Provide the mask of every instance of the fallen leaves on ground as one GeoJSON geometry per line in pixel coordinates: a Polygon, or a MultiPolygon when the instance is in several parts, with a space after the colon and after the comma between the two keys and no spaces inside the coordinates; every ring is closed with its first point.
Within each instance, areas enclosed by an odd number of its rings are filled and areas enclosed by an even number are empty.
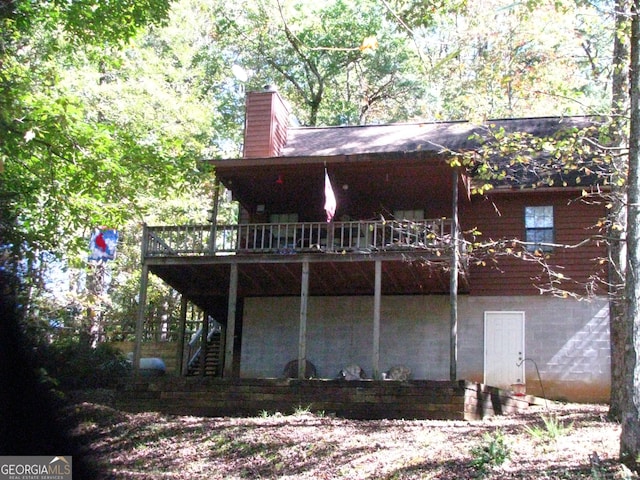
{"type": "Polygon", "coordinates": [[[381,420],[369,421],[344,419],[301,411],[293,415],[271,414],[250,418],[212,418],[164,415],[157,413],[126,413],[104,405],[84,402],[70,408],[76,425],[73,435],[84,446],[86,459],[97,467],[105,479],[402,479],[454,479],[469,478],[512,479],[636,478],[616,461],[619,444],[620,425],[606,420],[607,407],[602,405],[562,404],[551,403],[546,407],[531,407],[525,414],[495,417],[480,421],[381,420]],[[493,462],[497,447],[507,454],[507,460],[499,465],[493,462]]]}

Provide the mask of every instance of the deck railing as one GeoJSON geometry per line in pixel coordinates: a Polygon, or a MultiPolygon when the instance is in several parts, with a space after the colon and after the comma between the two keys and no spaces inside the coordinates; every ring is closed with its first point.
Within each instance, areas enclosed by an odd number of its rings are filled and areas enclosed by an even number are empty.
{"type": "Polygon", "coordinates": [[[450,248],[451,242],[452,223],[450,219],[441,218],[415,221],[401,220],[352,221],[346,222],[260,223],[254,224],[217,225],[215,229],[210,225],[163,226],[147,227],[144,242],[144,254],[149,257],[160,256],[197,256],[248,253],[267,253],[290,254],[306,252],[353,252],[367,253],[386,251],[414,249],[427,250],[441,250],[450,248]]]}

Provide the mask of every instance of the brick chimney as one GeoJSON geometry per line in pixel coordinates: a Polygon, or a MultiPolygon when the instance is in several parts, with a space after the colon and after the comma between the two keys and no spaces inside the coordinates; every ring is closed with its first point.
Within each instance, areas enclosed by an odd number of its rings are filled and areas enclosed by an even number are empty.
{"type": "Polygon", "coordinates": [[[267,85],[264,90],[259,92],[248,92],[246,100],[246,109],[243,158],[262,158],[279,156],[287,140],[287,132],[289,113],[289,109],[275,88],[267,85]]]}

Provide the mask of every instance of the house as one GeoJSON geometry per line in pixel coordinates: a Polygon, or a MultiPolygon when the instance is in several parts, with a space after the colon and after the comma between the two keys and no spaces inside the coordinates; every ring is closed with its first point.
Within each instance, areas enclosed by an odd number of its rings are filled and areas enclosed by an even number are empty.
{"type": "MultiPolygon", "coordinates": [[[[596,223],[607,214],[603,203],[581,201],[585,187],[598,181],[559,171],[544,186],[534,185],[530,177],[536,171],[511,164],[513,172],[481,195],[471,194],[479,175],[455,161],[478,150],[488,125],[454,122],[310,128],[290,127],[288,107],[276,90],[248,93],[243,158],[212,160],[217,182],[239,203],[238,222],[228,226],[218,221],[216,197],[210,225],[144,227],[141,304],[144,308],[148,273],[157,275],[183,295],[183,306],[192,303],[205,312],[200,330],[190,340],[185,332],[186,314],[180,320],[174,380],[186,391],[203,382],[219,389],[223,385],[267,385],[269,379],[297,388],[295,399],[301,400],[301,385],[340,397],[347,382],[335,380],[356,371],[358,389],[385,388],[385,380],[400,371],[414,383],[410,395],[435,383],[470,387],[479,403],[495,401],[495,392],[478,396],[487,385],[504,393],[526,387],[527,394],[574,401],[608,401],[610,380],[607,291],[598,287],[584,300],[585,286],[606,275],[606,246],[603,242],[583,240],[597,235],[596,223]],[[485,242],[516,239],[526,242],[519,258],[510,246],[479,260],[473,241],[485,242]],[[544,291],[550,280],[564,279],[565,296],[544,291]],[[335,216],[329,219],[325,203],[335,197],[335,216]],[[546,259],[553,271],[544,270],[538,261],[525,261],[527,249],[531,260],[546,259]],[[184,375],[196,374],[187,388],[184,375]]],[[[593,119],[584,117],[551,117],[490,121],[493,131],[522,132],[536,139],[593,124],[593,119]]],[[[364,403],[372,410],[388,392],[371,390],[364,403]]],[[[141,357],[144,318],[141,312],[137,329],[136,359],[141,357]]],[[[259,398],[273,400],[275,393],[261,391],[259,398]]],[[[216,413],[229,399],[220,399],[216,413]]],[[[414,409],[408,415],[424,415],[414,409]]]]}

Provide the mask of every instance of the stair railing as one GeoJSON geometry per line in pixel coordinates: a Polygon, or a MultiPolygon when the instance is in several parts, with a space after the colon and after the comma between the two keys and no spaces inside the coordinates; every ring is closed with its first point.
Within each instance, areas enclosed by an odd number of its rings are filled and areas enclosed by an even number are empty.
{"type": "Polygon", "coordinates": [[[187,356],[186,354],[187,361],[186,366],[184,370],[186,374],[187,373],[200,354],[201,348],[201,340],[203,329],[202,325],[191,337],[191,338],[187,345],[187,356]]]}
{"type": "MultiPolygon", "coordinates": [[[[203,331],[203,326],[201,326],[192,336],[188,344],[188,349],[186,358],[188,358],[186,372],[188,372],[198,360],[202,349],[202,344],[201,339],[203,331]]],[[[214,335],[221,333],[221,325],[213,318],[209,317],[209,332],[207,336],[207,344],[210,342],[214,335]]]]}

